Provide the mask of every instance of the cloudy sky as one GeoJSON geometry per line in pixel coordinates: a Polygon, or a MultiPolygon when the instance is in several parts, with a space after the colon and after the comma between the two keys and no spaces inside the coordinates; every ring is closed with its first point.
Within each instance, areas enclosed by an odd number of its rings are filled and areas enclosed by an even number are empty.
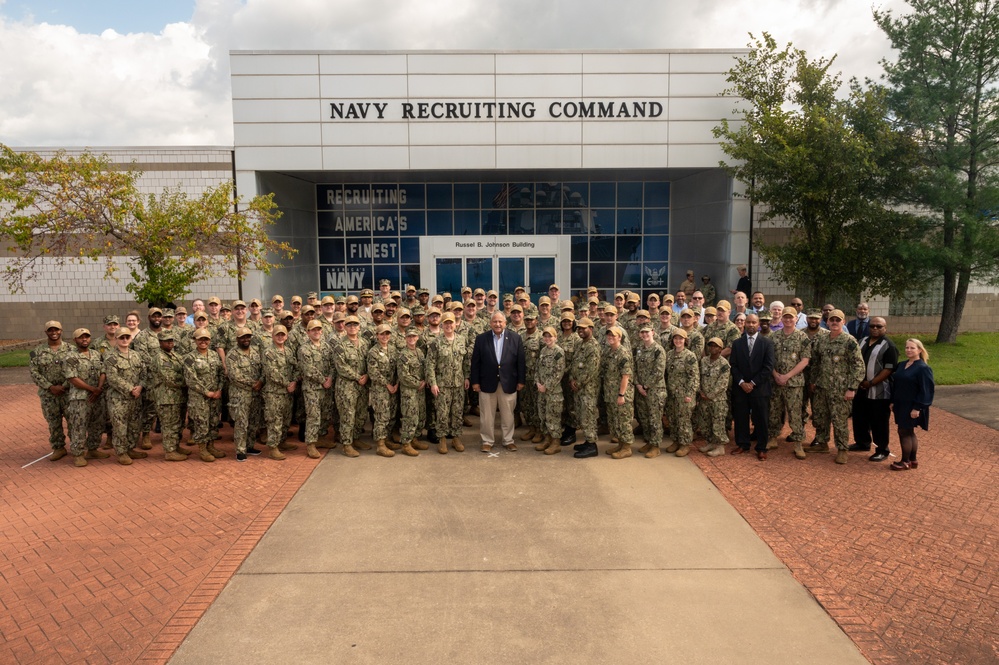
{"type": "MultiPolygon", "coordinates": [[[[0,0],[0,142],[15,146],[230,145],[232,141],[231,106],[228,76],[229,49],[647,49],[745,47],[750,33],[770,32],[781,43],[790,41],[813,57],[838,55],[836,68],[848,76],[878,76],[880,59],[891,54],[886,41],[871,19],[871,0],[505,0],[497,3],[480,0],[162,0],[151,2],[121,0],[0,0]]],[[[901,0],[875,0],[875,6],[904,10],[901,0]]]]}

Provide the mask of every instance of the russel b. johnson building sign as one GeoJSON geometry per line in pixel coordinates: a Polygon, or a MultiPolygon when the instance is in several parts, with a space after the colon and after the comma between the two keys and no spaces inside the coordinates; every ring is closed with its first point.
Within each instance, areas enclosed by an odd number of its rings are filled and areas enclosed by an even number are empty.
{"type": "Polygon", "coordinates": [[[339,292],[377,286],[380,279],[454,291],[464,284],[507,291],[523,283],[537,296],[553,281],[574,292],[591,284],[611,292],[624,288],[661,291],[680,282],[687,267],[714,275],[720,290],[749,253],[749,207],[733,195],[735,184],[718,166],[723,155],[710,130],[732,114],[738,100],[724,96],[726,73],[742,50],[700,51],[528,52],[231,52],[237,190],[243,197],[273,191],[284,215],[271,234],[292,243],[300,253],[283,269],[250,277],[246,292],[339,292]]]}

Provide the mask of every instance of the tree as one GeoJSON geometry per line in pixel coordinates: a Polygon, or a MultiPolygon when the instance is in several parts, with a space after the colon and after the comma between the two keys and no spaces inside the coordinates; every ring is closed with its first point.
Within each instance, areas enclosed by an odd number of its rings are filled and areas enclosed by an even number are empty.
{"type": "Polygon", "coordinates": [[[96,156],[87,152],[75,157],[60,151],[49,160],[31,152],[16,152],[0,143],[0,236],[14,256],[5,268],[4,279],[11,292],[23,291],[25,283],[37,275],[42,257],[62,265],[69,261],[104,263],[106,277],[116,279],[122,262],[128,262],[131,281],[125,286],[138,302],[160,305],[185,297],[193,283],[208,277],[224,275],[243,279],[249,269],[269,272],[282,257],[292,257],[297,251],[268,237],[265,229],[279,217],[272,195],[258,196],[245,205],[234,199],[231,182],[207,189],[200,197],[190,198],[178,189],[166,190],[160,195],[141,196],[136,185],[141,173],[112,164],[106,155],[96,156]]]}
{"type": "Polygon", "coordinates": [[[913,12],[898,17],[889,11],[874,11],[875,19],[898,53],[895,62],[883,61],[892,110],[919,140],[921,159],[917,186],[912,190],[910,200],[923,210],[930,226],[923,243],[914,247],[911,258],[923,272],[943,280],[943,309],[936,341],[955,342],[972,280],[999,284],[999,182],[997,168],[999,161],[999,6],[995,0],[906,0],[913,12]]]}
{"type": "Polygon", "coordinates": [[[829,71],[835,59],[809,60],[804,52],[789,45],[781,49],[766,32],[761,40],[751,36],[750,53],[738,59],[726,78],[731,86],[725,93],[740,96],[736,122],[723,121],[713,132],[732,162],[720,165],[745,185],[745,196],[760,208],[759,226],[791,228],[787,242],[759,242],[758,253],[781,281],[800,289],[811,288],[812,302],[825,302],[831,292],[888,294],[900,291],[909,280],[905,270],[894,265],[905,239],[916,232],[916,218],[891,205],[906,186],[909,166],[916,155],[914,143],[886,120],[886,97],[877,89],[863,90],[854,80],[845,99],[839,98],[840,78],[829,71]]]}

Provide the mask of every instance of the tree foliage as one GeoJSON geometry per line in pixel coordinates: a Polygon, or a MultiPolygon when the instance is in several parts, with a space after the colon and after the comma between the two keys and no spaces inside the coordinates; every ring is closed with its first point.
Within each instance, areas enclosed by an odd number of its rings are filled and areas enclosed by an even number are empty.
{"type": "Polygon", "coordinates": [[[908,169],[915,155],[914,142],[887,122],[886,101],[883,91],[861,88],[854,80],[845,99],[837,96],[842,83],[838,75],[829,73],[834,59],[809,60],[805,52],[788,45],[781,49],[768,33],[760,39],[751,37],[750,50],[728,73],[730,88],[723,93],[740,97],[737,122],[723,121],[713,132],[732,161],[721,166],[745,185],[745,194],[759,210],[760,227],[790,227],[790,237],[785,241],[756,243],[759,253],[778,278],[798,289],[811,289],[812,302],[822,302],[833,292],[888,294],[901,290],[908,280],[907,271],[896,266],[904,240],[917,232],[915,218],[891,205],[906,186],[908,169]]]}
{"type": "Polygon", "coordinates": [[[86,152],[74,157],[62,151],[48,159],[31,152],[16,152],[0,143],[0,236],[14,255],[5,268],[4,279],[11,292],[23,291],[26,282],[38,275],[40,258],[48,258],[63,266],[67,261],[102,262],[106,278],[117,279],[123,263],[127,264],[131,280],[125,287],[140,302],[160,304],[183,298],[198,280],[223,275],[243,279],[249,270],[271,271],[280,259],[293,256],[297,251],[268,237],[265,229],[281,216],[271,195],[259,196],[245,204],[233,199],[233,184],[225,182],[192,199],[178,189],[167,189],[160,195],[142,196],[137,185],[141,172],[114,166],[106,155],[96,156],[86,152]]]}
{"type": "Polygon", "coordinates": [[[889,11],[874,11],[875,20],[891,41],[898,58],[883,63],[892,111],[918,140],[921,150],[917,184],[909,193],[911,201],[925,211],[929,226],[924,241],[912,247],[911,262],[929,276],[943,278],[943,310],[936,341],[955,342],[972,280],[997,283],[999,279],[999,117],[999,4],[994,0],[906,0],[912,11],[898,16],[889,11]]]}

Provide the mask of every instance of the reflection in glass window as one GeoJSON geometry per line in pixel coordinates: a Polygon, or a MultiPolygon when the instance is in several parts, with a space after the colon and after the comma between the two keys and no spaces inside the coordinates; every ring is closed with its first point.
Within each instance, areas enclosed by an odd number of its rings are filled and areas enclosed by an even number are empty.
{"type": "Polygon", "coordinates": [[[590,278],[589,282],[597,287],[602,289],[607,288],[614,288],[615,284],[614,263],[590,263],[590,278]]]}
{"type": "Polygon", "coordinates": [[[504,210],[491,210],[487,211],[483,211],[482,232],[485,235],[506,235],[508,228],[508,212],[504,210]]]}
{"type": "Polygon", "coordinates": [[[590,232],[593,226],[595,217],[592,210],[584,208],[568,208],[562,210],[562,233],[570,235],[584,235],[590,232]]]}
{"type": "Polygon", "coordinates": [[[511,210],[509,213],[509,235],[535,235],[535,214],[533,209],[526,210],[511,210]]]}
{"type": "Polygon", "coordinates": [[[584,262],[588,260],[589,237],[583,236],[578,236],[571,239],[571,259],[574,263],[580,261],[584,262]]]}
{"type": "Polygon", "coordinates": [[[571,266],[570,283],[570,287],[573,291],[584,290],[588,287],[588,282],[587,265],[584,263],[578,263],[574,262],[571,266]]]}
{"type": "Polygon", "coordinates": [[[641,268],[641,264],[637,262],[633,263],[621,263],[617,264],[617,277],[616,288],[636,287],[640,287],[641,277],[640,272],[641,268]]]}
{"type": "Polygon", "coordinates": [[[670,189],[668,182],[646,182],[644,185],[644,205],[647,208],[662,207],[669,207],[670,189]]]}
{"type": "Polygon", "coordinates": [[[532,301],[536,301],[541,295],[547,295],[549,286],[555,281],[555,261],[554,257],[531,257],[528,264],[529,272],[529,284],[526,286],[531,297],[532,301]]]}
{"type": "Polygon", "coordinates": [[[431,211],[427,213],[427,217],[428,235],[453,235],[452,211],[447,210],[445,211],[431,211]]]}
{"type": "Polygon", "coordinates": [[[516,183],[511,185],[508,206],[511,209],[530,209],[534,208],[534,196],[532,183],[516,183]]]}
{"type": "Polygon", "coordinates": [[[617,236],[617,246],[616,259],[619,261],[636,261],[641,259],[641,252],[642,236],[617,236]]]}
{"type": "Polygon", "coordinates": [[[668,236],[652,236],[646,235],[643,239],[643,257],[645,261],[660,261],[665,262],[668,258],[668,236]]]}
{"type": "Polygon", "coordinates": [[[437,292],[442,293],[449,290],[452,294],[459,293],[462,285],[462,258],[438,258],[436,261],[436,282],[437,292]]]}
{"type": "MultiPolygon", "coordinates": [[[[374,265],[374,283],[376,284],[383,279],[387,279],[391,281],[393,289],[397,289],[401,283],[400,278],[400,271],[398,265],[374,265]]],[[[364,288],[373,288],[371,285],[364,288]]]]}
{"type": "Polygon", "coordinates": [[[410,184],[399,184],[400,194],[400,207],[404,209],[426,209],[426,199],[425,184],[420,184],[412,183],[410,184]]]}
{"type": "Polygon", "coordinates": [[[321,211],[317,213],[318,237],[343,237],[343,231],[342,224],[337,225],[337,218],[338,214],[331,211],[321,211]]]}
{"type": "Polygon", "coordinates": [[[644,233],[649,234],[665,234],[669,232],[669,213],[668,209],[646,209],[644,212],[644,233]]]}
{"type": "Polygon", "coordinates": [[[400,260],[404,263],[419,263],[420,259],[420,251],[419,253],[420,242],[418,238],[402,238],[400,241],[400,260]]]}
{"type": "Polygon", "coordinates": [[[401,266],[401,273],[402,283],[406,283],[419,286],[421,283],[421,274],[420,265],[417,264],[413,265],[405,265],[401,266]]]}
{"type": "Polygon", "coordinates": [[[480,208],[479,195],[479,183],[456,183],[454,186],[454,207],[457,209],[476,209],[480,208]]]}
{"type": "Polygon", "coordinates": [[[600,207],[613,208],[617,206],[616,189],[616,183],[610,182],[605,182],[601,183],[590,183],[590,200],[589,205],[593,207],[600,207]]]}
{"type": "Polygon", "coordinates": [[[403,210],[400,215],[400,235],[405,236],[421,236],[426,235],[426,213],[422,211],[408,210],[403,210]]]}
{"type": "Polygon", "coordinates": [[[476,288],[491,289],[492,283],[492,257],[485,257],[481,258],[466,258],[466,283],[474,289],[476,288]]]}
{"type": "Polygon", "coordinates": [[[563,191],[561,183],[553,182],[543,182],[534,184],[534,205],[538,208],[561,208],[563,201],[563,191]]]}
{"type": "Polygon", "coordinates": [[[643,187],[641,182],[618,182],[618,194],[617,205],[619,208],[632,207],[642,207],[643,198],[642,195],[643,187]]]}
{"type": "Polygon", "coordinates": [[[617,212],[617,220],[616,229],[618,234],[634,234],[642,232],[641,225],[642,211],[638,209],[619,209],[617,212]]]}
{"type": "Polygon", "coordinates": [[[455,210],[454,215],[454,235],[480,235],[479,210],[455,210]]]}
{"type": "Polygon", "coordinates": [[[559,209],[543,209],[537,211],[537,234],[560,234],[562,226],[562,211],[559,209]]]}
{"type": "Polygon", "coordinates": [[[579,208],[589,206],[589,184],[584,182],[580,183],[565,183],[563,186],[563,197],[562,206],[565,208],[579,208]]]}
{"type": "Polygon", "coordinates": [[[318,242],[319,263],[330,264],[341,264],[345,262],[345,257],[344,240],[340,239],[329,239],[321,238],[318,242]]]}
{"type": "Polygon", "coordinates": [[[426,185],[427,191],[427,208],[432,209],[449,210],[453,208],[452,185],[450,184],[431,183],[426,185]]]}
{"type": "Polygon", "coordinates": [[[507,292],[512,294],[516,286],[524,286],[525,268],[525,259],[517,257],[501,257],[498,259],[499,283],[499,291],[501,299],[507,292]]]}
{"type": "Polygon", "coordinates": [[[596,234],[603,234],[614,233],[616,229],[615,223],[616,217],[616,211],[612,208],[592,209],[592,225],[589,232],[596,234]]]}
{"type": "Polygon", "coordinates": [[[603,236],[592,236],[590,242],[590,261],[613,261],[615,257],[615,237],[611,235],[603,236]]]}
{"type": "Polygon", "coordinates": [[[500,209],[506,209],[510,198],[517,190],[517,185],[505,183],[482,183],[481,188],[481,202],[483,208],[500,209]]]}

